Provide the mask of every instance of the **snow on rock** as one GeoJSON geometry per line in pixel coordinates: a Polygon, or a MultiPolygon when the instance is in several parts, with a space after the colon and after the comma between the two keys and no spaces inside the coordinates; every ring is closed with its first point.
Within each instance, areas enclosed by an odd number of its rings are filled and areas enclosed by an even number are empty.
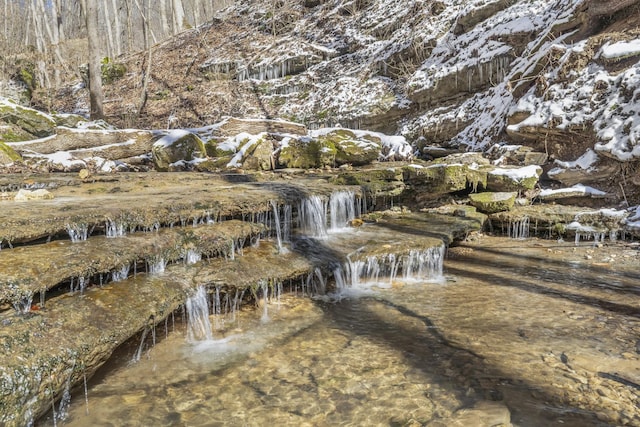
{"type": "Polygon", "coordinates": [[[553,196],[569,194],[574,195],[605,196],[607,193],[589,186],[585,186],[581,184],[577,184],[571,187],[556,189],[542,189],[538,196],[543,199],[548,198],[553,198],[553,196]]]}
{"type": "Polygon", "coordinates": [[[617,59],[640,54],[640,39],[633,39],[635,40],[613,43],[611,44],[607,42],[601,49],[601,54],[603,58],[610,59],[617,59]]]}

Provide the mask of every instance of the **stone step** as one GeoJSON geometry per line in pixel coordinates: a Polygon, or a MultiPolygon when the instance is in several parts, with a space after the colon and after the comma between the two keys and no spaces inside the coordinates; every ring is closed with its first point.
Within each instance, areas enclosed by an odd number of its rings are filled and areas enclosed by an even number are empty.
{"type": "Polygon", "coordinates": [[[213,224],[179,227],[163,229],[157,232],[138,233],[112,238],[101,236],[92,237],[85,241],[73,242],[62,240],[43,244],[4,249],[0,254],[0,269],[3,273],[0,279],[0,303],[8,302],[21,311],[29,311],[33,295],[38,292],[42,293],[64,282],[74,279],[78,288],[88,286],[92,277],[99,282],[104,281],[93,276],[105,275],[104,284],[116,275],[118,281],[126,277],[129,270],[133,273],[135,269],[134,263],[139,261],[149,263],[176,262],[187,257],[189,249],[202,256],[225,256],[230,253],[232,246],[241,248],[244,244],[248,244],[266,229],[263,225],[233,220],[213,224]],[[83,281],[82,285],[77,284],[79,280],[83,281]]]}
{"type": "MultiPolygon", "coordinates": [[[[294,204],[311,195],[328,195],[341,189],[350,189],[361,195],[360,186],[348,187],[328,184],[327,181],[301,178],[293,182],[264,182],[230,183],[223,177],[197,173],[147,174],[122,173],[113,176],[109,181],[99,180],[85,182],[76,178],[72,186],[70,182],[49,190],[54,199],[18,202],[11,200],[0,200],[0,248],[22,243],[65,236],[70,232],[81,234],[105,230],[110,221],[129,229],[150,230],[166,226],[201,221],[208,216],[214,219],[223,218],[242,218],[271,210],[271,200],[281,204],[294,204]]],[[[48,182],[43,179],[34,184],[47,187],[48,182]]],[[[14,188],[21,183],[5,183],[7,187],[14,188]]]]}

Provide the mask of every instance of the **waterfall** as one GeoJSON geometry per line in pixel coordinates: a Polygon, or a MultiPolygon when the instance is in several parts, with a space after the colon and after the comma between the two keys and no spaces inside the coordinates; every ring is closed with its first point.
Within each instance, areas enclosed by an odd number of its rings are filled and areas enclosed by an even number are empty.
{"type": "Polygon", "coordinates": [[[213,338],[211,325],[209,317],[209,312],[206,289],[204,285],[200,285],[197,289],[196,293],[188,298],[186,302],[187,322],[187,339],[192,342],[207,340],[212,340],[213,338]]]}
{"type": "Polygon", "coordinates": [[[517,221],[510,222],[509,227],[509,237],[516,239],[525,239],[529,237],[529,217],[525,217],[517,221]]]}
{"type": "Polygon", "coordinates": [[[349,225],[349,224],[356,216],[355,194],[351,191],[339,191],[331,194],[329,203],[330,219],[330,232],[340,231],[349,225]]]}
{"type": "Polygon", "coordinates": [[[445,246],[438,246],[421,250],[412,250],[407,254],[399,257],[392,253],[383,255],[368,256],[364,259],[348,260],[344,266],[344,278],[342,272],[334,273],[337,291],[347,288],[355,289],[364,288],[374,285],[381,287],[390,287],[397,277],[400,270],[403,280],[410,281],[438,280],[442,278],[444,254],[445,246]]]}
{"type": "Polygon", "coordinates": [[[402,264],[402,272],[404,280],[438,280],[442,278],[444,254],[445,250],[444,244],[443,246],[429,248],[424,250],[411,250],[408,256],[403,257],[402,264]]]}
{"type": "Polygon", "coordinates": [[[327,203],[325,199],[320,196],[313,195],[301,201],[299,206],[298,225],[302,232],[313,237],[327,237],[327,232],[326,224],[327,222],[327,203]]]}

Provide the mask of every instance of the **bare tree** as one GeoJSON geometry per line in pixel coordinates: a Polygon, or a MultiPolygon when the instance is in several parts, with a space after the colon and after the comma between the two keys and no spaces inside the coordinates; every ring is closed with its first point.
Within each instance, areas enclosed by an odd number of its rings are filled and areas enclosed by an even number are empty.
{"type": "Polygon", "coordinates": [[[97,0],[84,0],[86,5],[84,10],[88,42],[89,62],[89,83],[90,105],[90,119],[95,120],[104,118],[103,103],[103,97],[101,69],[101,58],[100,43],[98,23],[98,9],[97,0]]]}

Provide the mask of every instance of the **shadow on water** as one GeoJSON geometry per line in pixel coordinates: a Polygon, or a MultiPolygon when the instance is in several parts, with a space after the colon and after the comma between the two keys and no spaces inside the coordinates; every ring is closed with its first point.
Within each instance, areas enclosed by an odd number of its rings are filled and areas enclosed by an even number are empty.
{"type": "MultiPolygon", "coordinates": [[[[489,365],[483,356],[448,339],[428,316],[418,313],[407,307],[379,297],[369,297],[352,300],[347,299],[331,304],[321,303],[328,323],[353,336],[364,337],[402,353],[407,363],[425,375],[425,383],[433,386],[432,397],[437,400],[438,391],[453,393],[465,409],[480,401],[502,401],[511,412],[512,420],[520,426],[532,426],[547,425],[561,417],[565,426],[603,426],[607,424],[598,421],[594,414],[579,408],[568,406],[554,407],[549,402],[557,401],[557,397],[529,384],[526,379],[512,378],[497,367],[489,365]],[[531,394],[535,390],[536,398],[531,394]]],[[[454,411],[462,408],[449,408],[454,411]]]]}
{"type": "Polygon", "coordinates": [[[578,292],[582,290],[598,290],[611,292],[611,296],[626,295],[640,295],[640,289],[636,285],[640,277],[629,273],[605,271],[597,267],[572,268],[566,262],[522,255],[511,252],[506,247],[504,251],[488,248],[474,247],[474,251],[489,256],[491,260],[481,256],[460,258],[456,264],[446,266],[447,273],[481,280],[498,286],[513,287],[529,292],[567,300],[575,303],[587,305],[627,316],[640,318],[640,307],[609,300],[578,292]],[[626,283],[622,280],[626,278],[630,279],[635,277],[638,279],[626,283]],[[490,262],[492,269],[486,269],[490,262]],[[529,267],[533,263],[534,267],[529,267]]]}

